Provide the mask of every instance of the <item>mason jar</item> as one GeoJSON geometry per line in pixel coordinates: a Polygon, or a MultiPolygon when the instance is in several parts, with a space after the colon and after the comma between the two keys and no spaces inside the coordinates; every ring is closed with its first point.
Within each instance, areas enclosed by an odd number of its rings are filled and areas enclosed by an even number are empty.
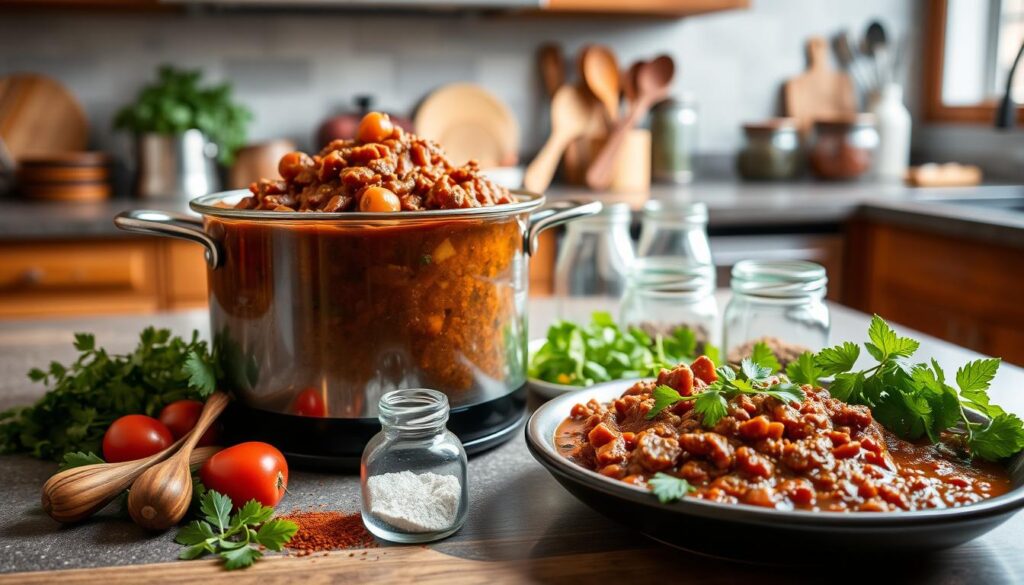
{"type": "Polygon", "coordinates": [[[699,265],[713,266],[707,231],[708,209],[704,203],[666,199],[648,200],[643,207],[641,231],[637,253],[641,257],[673,257],[684,263],[699,265]]]}
{"type": "Polygon", "coordinates": [[[616,299],[620,297],[625,285],[626,276],[634,256],[633,246],[629,231],[632,213],[628,203],[605,205],[600,213],[568,224],[565,239],[560,247],[555,272],[555,293],[560,297],[602,297],[616,299]]]}
{"type": "Polygon", "coordinates": [[[713,267],[701,264],[681,262],[677,259],[669,257],[649,257],[636,259],[629,275],[620,308],[620,323],[625,327],[638,327],[653,337],[658,334],[667,336],[680,327],[685,327],[694,332],[698,344],[718,344],[719,316],[718,305],[714,295],[714,274],[713,267]]]}
{"type": "Polygon", "coordinates": [[[678,184],[690,183],[694,177],[694,158],[697,150],[698,124],[699,117],[696,102],[691,93],[684,93],[677,99],[670,98],[658,103],[651,111],[650,123],[652,136],[651,157],[652,176],[655,181],[678,184]]]}
{"type": "Polygon", "coordinates": [[[817,351],[828,345],[830,317],[828,308],[824,301],[827,279],[825,268],[815,263],[804,261],[744,260],[734,265],[731,275],[732,297],[724,311],[723,344],[728,360],[733,363],[748,356],[754,344],[759,341],[766,343],[784,366],[806,350],[817,351]]]}
{"type": "Polygon", "coordinates": [[[362,519],[370,532],[385,540],[402,543],[420,543],[438,540],[453,534],[462,526],[468,509],[467,456],[460,440],[445,427],[450,413],[447,395],[432,389],[403,389],[386,392],[379,401],[379,419],[383,429],[365,446],[360,468],[362,497],[361,508],[362,519]]]}

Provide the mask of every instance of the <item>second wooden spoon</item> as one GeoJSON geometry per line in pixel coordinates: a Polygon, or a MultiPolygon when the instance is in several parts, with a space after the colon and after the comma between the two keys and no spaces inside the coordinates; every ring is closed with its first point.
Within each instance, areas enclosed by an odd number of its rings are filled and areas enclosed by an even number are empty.
{"type": "Polygon", "coordinates": [[[586,176],[587,184],[590,188],[597,190],[606,190],[612,181],[618,155],[627,134],[634,128],[653,105],[667,96],[675,71],[674,61],[664,54],[649,62],[639,66],[636,72],[636,98],[627,116],[617,124],[589,168],[586,176]]]}
{"type": "Polygon", "coordinates": [[[571,85],[563,85],[556,94],[552,102],[551,111],[551,133],[546,143],[527,168],[524,177],[524,186],[527,190],[537,193],[543,193],[549,186],[562,154],[570,143],[586,131],[590,120],[590,109],[587,96],[576,87],[571,85]]]}
{"type": "Polygon", "coordinates": [[[619,117],[620,91],[620,73],[615,54],[607,47],[599,45],[590,45],[585,48],[580,57],[580,69],[581,75],[588,89],[604,106],[610,126],[615,124],[619,117]]]}
{"type": "Polygon", "coordinates": [[[165,530],[178,523],[186,514],[192,499],[192,484],[189,459],[196,444],[203,434],[225,408],[229,400],[227,395],[221,392],[216,392],[207,400],[196,424],[179,451],[166,460],[151,467],[144,472],[133,483],[128,495],[128,512],[137,524],[151,530],[165,530]]]}

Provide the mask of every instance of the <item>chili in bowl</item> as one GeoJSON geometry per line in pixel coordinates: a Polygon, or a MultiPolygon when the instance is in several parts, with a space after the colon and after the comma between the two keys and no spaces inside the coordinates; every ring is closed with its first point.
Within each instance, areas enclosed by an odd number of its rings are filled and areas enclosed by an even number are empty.
{"type": "Polygon", "coordinates": [[[708,409],[698,414],[695,399],[715,382],[716,368],[705,357],[660,373],[656,380],[611,382],[555,398],[534,413],[525,431],[530,452],[568,490],[597,511],[667,543],[714,554],[755,560],[765,555],[765,542],[784,541],[808,551],[835,550],[840,547],[896,552],[956,546],[996,527],[1024,505],[1024,470],[1019,453],[1003,463],[978,461],[968,464],[954,457],[947,447],[904,441],[878,424],[869,408],[840,401],[823,388],[803,384],[796,393],[741,393],[728,399],[712,425],[702,424],[708,409]],[[666,407],[665,393],[682,397],[666,407]]]}

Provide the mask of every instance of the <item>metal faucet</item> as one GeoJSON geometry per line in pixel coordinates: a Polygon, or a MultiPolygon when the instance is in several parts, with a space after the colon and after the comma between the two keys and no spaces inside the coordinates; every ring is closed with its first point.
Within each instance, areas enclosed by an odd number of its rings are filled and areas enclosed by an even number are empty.
{"type": "Polygon", "coordinates": [[[1014,77],[1017,69],[1024,55],[1024,44],[1023,42],[1007,75],[1006,91],[996,111],[995,127],[999,129],[1013,129],[1016,119],[1016,105],[1011,97],[1014,77]]]}

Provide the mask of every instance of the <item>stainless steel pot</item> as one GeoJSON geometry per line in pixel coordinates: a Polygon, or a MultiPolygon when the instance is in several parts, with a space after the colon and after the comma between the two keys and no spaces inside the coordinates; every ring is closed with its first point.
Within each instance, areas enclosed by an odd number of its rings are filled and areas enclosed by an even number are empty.
{"type": "MultiPolygon", "coordinates": [[[[601,203],[565,202],[545,208],[543,196],[517,192],[518,202],[494,207],[398,213],[321,213],[236,210],[231,208],[246,190],[200,197],[189,204],[203,219],[157,211],[128,211],[114,220],[124,230],[188,239],[204,245],[209,269],[211,332],[230,389],[261,425],[312,433],[317,425],[352,422],[375,431],[378,399],[387,389],[429,386],[447,393],[452,408],[452,428],[467,442],[492,440],[520,420],[526,367],[528,259],[542,230],[600,211],[601,203]]],[[[363,445],[357,438],[341,452],[357,455],[363,445]]],[[[327,442],[349,434],[337,431],[327,442]]]]}

